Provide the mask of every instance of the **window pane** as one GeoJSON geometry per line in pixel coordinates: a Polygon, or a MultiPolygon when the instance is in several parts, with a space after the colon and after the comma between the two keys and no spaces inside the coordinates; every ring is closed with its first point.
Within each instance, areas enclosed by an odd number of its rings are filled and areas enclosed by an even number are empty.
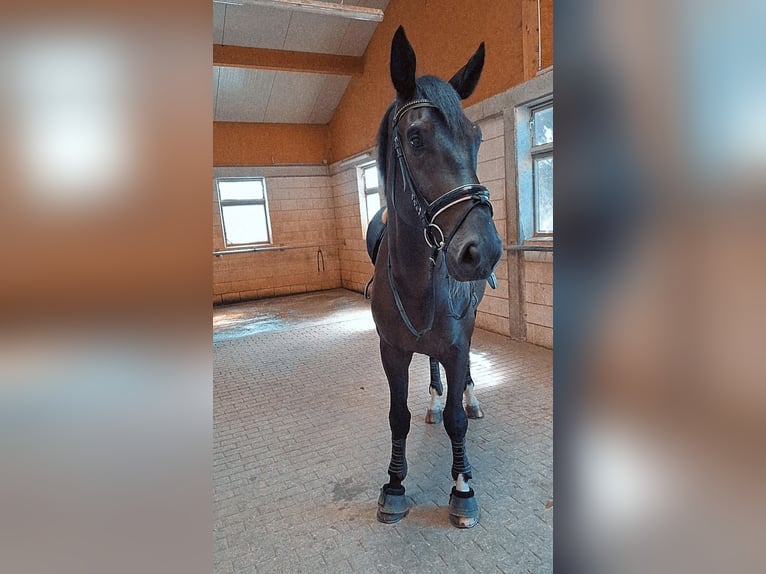
{"type": "Polygon", "coordinates": [[[377,166],[371,166],[363,169],[363,173],[365,189],[366,190],[374,189],[378,187],[378,171],[377,166]]]}
{"type": "Polygon", "coordinates": [[[533,112],[534,138],[533,145],[539,145],[553,142],[553,107],[549,105],[549,107],[537,110],[533,112]]]}
{"type": "Polygon", "coordinates": [[[380,202],[380,195],[377,193],[366,195],[367,207],[367,217],[368,223],[381,207],[380,202]]]}
{"type": "Polygon", "coordinates": [[[255,199],[262,200],[264,197],[262,180],[258,179],[251,180],[232,181],[218,180],[218,186],[221,200],[240,200],[255,199]]]}
{"type": "Polygon", "coordinates": [[[227,244],[265,243],[269,241],[268,230],[266,216],[266,210],[264,205],[239,205],[237,206],[226,206],[222,207],[226,240],[227,244]]]}
{"type": "Polygon", "coordinates": [[[553,233],[553,155],[543,157],[535,158],[534,163],[535,201],[536,225],[536,232],[541,233],[553,233]]]}

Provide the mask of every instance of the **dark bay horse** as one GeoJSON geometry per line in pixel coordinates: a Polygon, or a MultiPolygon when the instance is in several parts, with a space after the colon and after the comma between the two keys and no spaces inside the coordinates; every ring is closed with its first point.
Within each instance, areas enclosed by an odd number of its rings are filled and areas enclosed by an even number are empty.
{"type": "Polygon", "coordinates": [[[396,97],[383,118],[378,135],[378,163],[384,183],[388,217],[385,235],[376,258],[371,307],[380,340],[381,359],[390,389],[389,421],[392,435],[391,459],[388,469],[389,481],[382,488],[378,503],[377,520],[388,523],[399,521],[409,510],[403,483],[407,473],[406,442],[412,416],[407,406],[409,366],[414,352],[424,354],[443,364],[447,378],[447,397],[442,419],[452,445],[453,462],[451,472],[455,484],[450,495],[449,508],[450,522],[457,527],[473,527],[479,520],[479,508],[470,485],[471,469],[465,450],[467,419],[462,403],[468,369],[470,343],[478,304],[488,280],[502,253],[502,243],[494,225],[488,191],[476,177],[477,155],[482,136],[479,128],[465,117],[460,101],[470,96],[478,82],[484,64],[484,43],[463,67],[447,82],[432,76],[415,77],[416,57],[401,26],[392,40],[390,69],[396,97]]]}
{"type": "MultiPolygon", "coordinates": [[[[443,406],[440,398],[443,396],[443,387],[438,359],[429,356],[430,372],[430,381],[429,388],[430,400],[425,419],[425,423],[434,424],[442,423],[443,418],[443,406]]],[[[366,235],[366,242],[367,252],[374,266],[379,249],[385,235],[387,216],[387,209],[384,205],[373,217],[369,223],[366,235]]],[[[470,371],[470,361],[466,372],[464,393],[466,414],[468,418],[477,419],[483,418],[484,414],[474,392],[474,384],[470,371]]],[[[364,291],[365,298],[369,300],[374,277],[368,283],[364,291]]],[[[488,281],[491,287],[496,288],[496,279],[493,272],[488,281]]]]}

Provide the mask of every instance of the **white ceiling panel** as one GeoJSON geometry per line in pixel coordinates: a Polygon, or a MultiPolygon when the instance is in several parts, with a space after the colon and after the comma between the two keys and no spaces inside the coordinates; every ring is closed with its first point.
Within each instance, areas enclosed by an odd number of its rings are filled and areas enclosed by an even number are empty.
{"type": "Polygon", "coordinates": [[[291,16],[290,10],[257,6],[245,6],[225,5],[226,11],[225,25],[222,43],[229,45],[276,49],[283,49],[291,16]]]}
{"type": "Polygon", "coordinates": [[[377,26],[377,22],[370,22],[355,20],[350,20],[341,42],[338,48],[338,54],[349,56],[361,56],[363,55],[372,36],[377,26]]]}
{"type": "Polygon", "coordinates": [[[217,105],[217,96],[219,85],[219,77],[220,67],[214,66],[213,69],[213,107],[214,119],[215,117],[215,112],[217,105]]]}
{"type": "MultiPolygon", "coordinates": [[[[246,122],[327,124],[332,118],[350,81],[350,77],[327,74],[317,74],[214,66],[212,77],[214,114],[215,121],[246,122]]],[[[378,23],[360,21],[347,18],[314,14],[296,9],[213,3],[213,44],[303,52],[333,54],[358,57],[363,55],[378,23]]],[[[352,5],[385,10],[390,0],[326,0],[338,4],[352,5]]]]}
{"type": "Polygon", "coordinates": [[[275,78],[264,121],[268,123],[310,123],[312,113],[316,99],[322,95],[325,76],[320,74],[310,74],[290,72],[279,72],[275,78]]]}
{"type": "Polygon", "coordinates": [[[215,121],[264,122],[267,108],[277,72],[269,71],[238,68],[220,68],[219,85],[216,101],[215,121]]]}
{"type": "Polygon", "coordinates": [[[289,24],[284,49],[292,51],[303,52],[337,53],[349,24],[351,20],[307,13],[295,12],[289,24]]]}
{"type": "Polygon", "coordinates": [[[224,25],[226,5],[215,3],[213,5],[213,43],[218,44],[223,44],[224,25]]]}
{"type": "Polygon", "coordinates": [[[385,10],[390,0],[356,0],[349,2],[345,2],[345,4],[355,5],[363,7],[385,10]]]}
{"type": "Polygon", "coordinates": [[[350,77],[340,76],[324,76],[321,90],[318,96],[315,100],[309,123],[318,124],[324,124],[329,123],[350,81],[350,77]]]}

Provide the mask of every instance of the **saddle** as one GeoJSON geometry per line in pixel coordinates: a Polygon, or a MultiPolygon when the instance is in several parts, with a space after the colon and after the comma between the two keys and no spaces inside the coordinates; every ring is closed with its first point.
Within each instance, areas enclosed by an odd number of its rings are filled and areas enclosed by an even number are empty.
{"type": "Polygon", "coordinates": [[[375,263],[378,251],[384,235],[386,227],[386,223],[384,219],[383,215],[387,208],[384,206],[374,215],[367,228],[366,239],[367,252],[373,264],[375,263]]]}

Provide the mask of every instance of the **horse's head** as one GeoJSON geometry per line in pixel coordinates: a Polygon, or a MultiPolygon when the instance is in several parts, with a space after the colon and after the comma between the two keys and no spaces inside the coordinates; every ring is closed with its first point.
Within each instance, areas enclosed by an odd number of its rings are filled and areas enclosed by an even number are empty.
{"type": "Polygon", "coordinates": [[[478,151],[482,138],[480,129],[465,116],[460,101],[469,97],[478,83],[484,63],[484,46],[483,42],[464,67],[447,82],[432,76],[415,77],[415,54],[401,26],[391,42],[391,77],[398,96],[383,120],[379,137],[379,165],[385,181],[388,206],[398,220],[423,228],[425,241],[435,248],[444,249],[448,273],[460,281],[487,279],[502,255],[502,244],[493,221],[488,191],[479,183],[476,173],[478,151]]]}

